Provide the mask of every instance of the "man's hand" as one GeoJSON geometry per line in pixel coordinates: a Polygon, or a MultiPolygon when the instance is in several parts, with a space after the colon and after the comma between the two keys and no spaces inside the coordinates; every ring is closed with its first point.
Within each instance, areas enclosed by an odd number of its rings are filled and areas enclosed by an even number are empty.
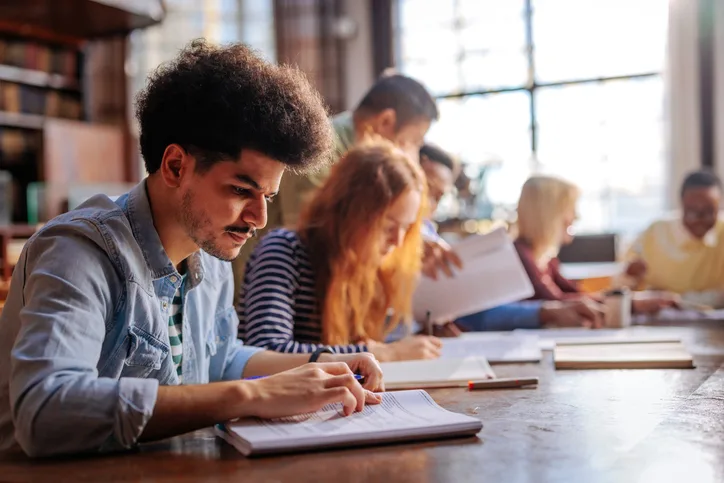
{"type": "Polygon", "coordinates": [[[461,269],[463,265],[461,260],[452,248],[443,240],[424,240],[423,264],[422,271],[424,275],[436,281],[440,271],[449,277],[454,277],[453,267],[461,269]]]}
{"type": "Polygon", "coordinates": [[[463,333],[460,329],[455,323],[451,321],[441,325],[433,324],[433,335],[441,338],[458,337],[463,333]]]}
{"type": "Polygon", "coordinates": [[[646,263],[642,260],[638,259],[639,260],[635,260],[628,264],[625,271],[626,275],[627,275],[639,281],[645,277],[647,271],[647,267],[646,263]]]}
{"type": "Polygon", "coordinates": [[[382,343],[371,341],[367,342],[369,350],[374,354],[377,359],[383,362],[408,360],[431,359],[439,358],[442,346],[442,342],[437,337],[422,335],[409,336],[392,343],[382,343]]]}
{"type": "Polygon", "coordinates": [[[635,295],[632,304],[632,311],[634,314],[655,315],[663,309],[666,308],[679,308],[680,297],[676,294],[667,292],[661,292],[655,296],[638,298],[635,295]]]}
{"type": "Polygon", "coordinates": [[[550,301],[544,302],[540,309],[539,316],[542,326],[571,327],[583,326],[595,328],[599,328],[603,326],[605,311],[605,307],[592,300],[583,299],[572,301],[550,301]]]}
{"type": "Polygon", "coordinates": [[[322,353],[318,362],[344,362],[356,374],[364,376],[364,380],[363,387],[369,391],[378,392],[384,391],[383,373],[375,356],[371,353],[341,354],[332,354],[322,353]]]}
{"type": "Polygon", "coordinates": [[[365,403],[376,404],[381,403],[381,397],[363,388],[355,378],[353,372],[345,362],[329,362],[325,363],[306,364],[300,367],[271,376],[249,381],[240,381],[246,391],[243,401],[241,415],[265,418],[275,418],[295,415],[317,411],[327,404],[342,403],[346,417],[356,411],[363,411],[365,403]]]}

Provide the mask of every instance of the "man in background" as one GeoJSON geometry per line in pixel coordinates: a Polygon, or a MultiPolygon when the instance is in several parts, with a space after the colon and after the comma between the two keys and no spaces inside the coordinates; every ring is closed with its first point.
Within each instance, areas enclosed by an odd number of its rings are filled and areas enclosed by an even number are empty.
{"type": "MultiPolygon", "coordinates": [[[[331,119],[335,140],[332,163],[336,162],[351,146],[368,136],[380,136],[395,143],[412,157],[417,158],[419,150],[432,123],[438,119],[439,113],[434,99],[422,84],[412,78],[397,74],[388,74],[379,78],[362,99],[354,110],[342,112],[331,119]]],[[[268,214],[268,229],[259,233],[259,239],[268,231],[278,227],[295,227],[302,208],[312,192],[326,180],[329,170],[328,166],[306,175],[286,175],[282,181],[279,195],[273,204],[269,205],[268,214]]],[[[244,249],[234,264],[235,281],[238,287],[243,276],[246,262],[258,240],[252,240],[244,249]]],[[[428,251],[440,257],[445,251],[428,247],[428,251]]]]}
{"type": "Polygon", "coordinates": [[[722,192],[721,180],[714,174],[707,171],[691,172],[685,179],[680,192],[681,214],[677,217],[656,221],[641,234],[626,255],[628,265],[626,270],[627,284],[642,288],[669,291],[680,295],[684,301],[712,307],[724,307],[724,222],[718,217],[722,192]]]}

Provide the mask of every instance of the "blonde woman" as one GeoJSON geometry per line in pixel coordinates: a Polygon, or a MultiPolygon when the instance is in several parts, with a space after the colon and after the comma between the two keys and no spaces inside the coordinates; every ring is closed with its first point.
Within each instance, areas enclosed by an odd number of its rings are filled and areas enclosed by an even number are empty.
{"type": "Polygon", "coordinates": [[[560,274],[557,256],[561,246],[572,241],[570,229],[576,218],[576,204],[580,194],[579,189],[573,184],[558,178],[547,176],[533,176],[527,180],[523,186],[518,205],[518,236],[515,242],[516,248],[535,290],[532,298],[540,300],[562,300],[580,298],[581,294],[575,284],[565,278],[560,274]]]}
{"type": "MultiPolygon", "coordinates": [[[[523,186],[518,205],[518,234],[514,244],[521,260],[534,288],[534,294],[532,299],[561,301],[566,300],[583,300],[595,305],[605,298],[600,294],[582,294],[575,284],[561,275],[559,268],[558,252],[562,246],[571,242],[573,238],[571,228],[577,217],[576,206],[580,193],[579,188],[573,184],[559,178],[548,176],[533,176],[527,180],[523,186]]],[[[675,299],[668,295],[633,300],[633,313],[654,313],[667,306],[675,305],[675,299]]]]}

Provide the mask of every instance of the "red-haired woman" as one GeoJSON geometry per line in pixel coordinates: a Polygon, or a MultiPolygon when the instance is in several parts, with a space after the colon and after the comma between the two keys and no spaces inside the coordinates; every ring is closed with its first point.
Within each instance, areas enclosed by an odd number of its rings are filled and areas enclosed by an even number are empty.
{"type": "Polygon", "coordinates": [[[248,344],[282,352],[313,352],[325,346],[338,353],[370,351],[381,361],[431,358],[439,356],[440,340],[426,336],[409,336],[392,343],[383,343],[388,334],[411,319],[411,299],[421,267],[421,223],[425,214],[426,182],[419,165],[390,143],[378,141],[353,148],[333,167],[330,177],[310,201],[296,231],[279,229],[268,234],[255,249],[247,265],[238,311],[240,322],[239,336],[248,344]]]}

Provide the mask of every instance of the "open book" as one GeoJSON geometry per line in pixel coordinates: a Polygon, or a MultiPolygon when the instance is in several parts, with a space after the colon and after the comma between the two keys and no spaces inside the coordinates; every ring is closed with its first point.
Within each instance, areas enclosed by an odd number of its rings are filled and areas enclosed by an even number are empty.
{"type": "Polygon", "coordinates": [[[462,358],[443,358],[432,360],[423,360],[401,361],[381,363],[380,366],[384,375],[384,382],[386,390],[412,389],[425,389],[455,387],[467,387],[467,382],[494,378],[495,374],[484,357],[466,357],[462,358]]]}
{"type": "Polygon", "coordinates": [[[475,418],[442,409],[425,391],[406,391],[394,393],[383,393],[381,405],[366,405],[362,412],[345,417],[340,404],[328,405],[317,412],[274,420],[246,419],[217,426],[217,433],[244,455],[255,455],[290,452],[328,448],[337,448],[419,440],[446,438],[475,435],[482,429],[482,422],[475,418]]]}
{"type": "Polygon", "coordinates": [[[670,342],[660,342],[654,341],[642,342],[623,341],[598,343],[589,341],[579,344],[568,342],[561,344],[557,344],[554,350],[554,360],[556,369],[646,369],[669,368],[694,368],[694,363],[691,355],[680,341],[670,342]]]}
{"type": "Polygon", "coordinates": [[[424,321],[429,310],[432,322],[445,322],[467,315],[530,297],[534,292],[532,286],[514,247],[512,242],[504,230],[501,228],[485,235],[472,235],[455,244],[453,248],[463,261],[463,268],[455,273],[454,277],[439,276],[437,281],[422,276],[413,298],[413,315],[418,322],[424,321]]]}

